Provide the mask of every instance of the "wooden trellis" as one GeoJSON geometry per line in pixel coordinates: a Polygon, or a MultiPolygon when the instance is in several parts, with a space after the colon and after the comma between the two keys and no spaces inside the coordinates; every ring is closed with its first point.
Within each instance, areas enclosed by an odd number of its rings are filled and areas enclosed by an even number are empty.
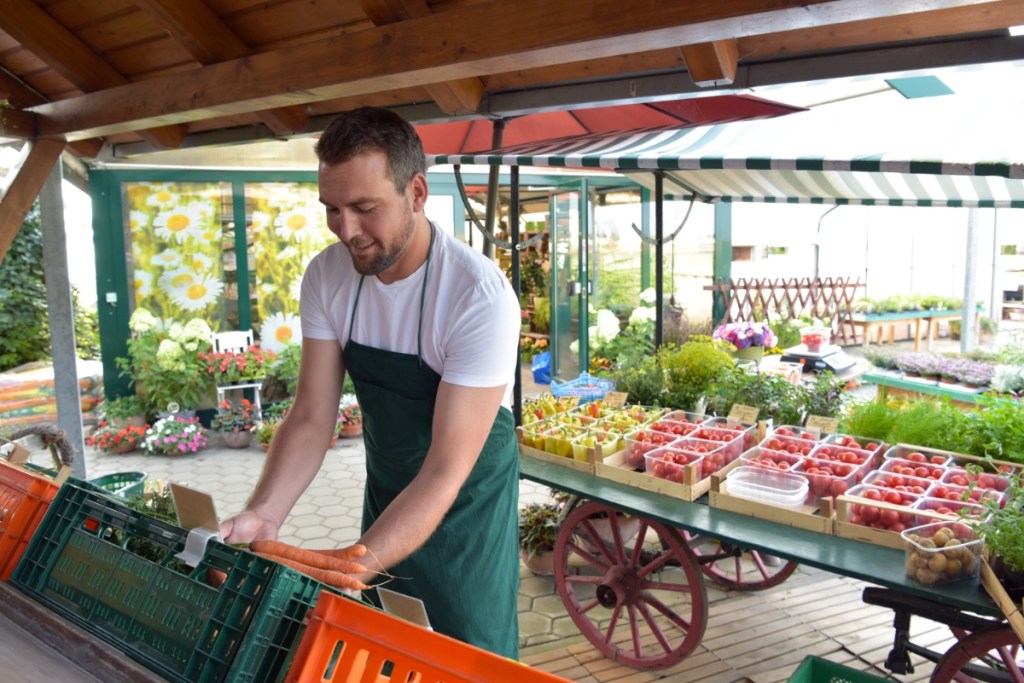
{"type": "Polygon", "coordinates": [[[722,280],[703,289],[713,291],[716,302],[721,299],[725,313],[722,322],[763,319],[767,313],[772,319],[789,320],[802,316],[818,318],[830,324],[833,331],[833,338],[840,343],[856,343],[854,330],[845,323],[851,318],[852,306],[858,290],[866,285],[857,278],[840,278],[742,278],[726,283],[722,280]]]}

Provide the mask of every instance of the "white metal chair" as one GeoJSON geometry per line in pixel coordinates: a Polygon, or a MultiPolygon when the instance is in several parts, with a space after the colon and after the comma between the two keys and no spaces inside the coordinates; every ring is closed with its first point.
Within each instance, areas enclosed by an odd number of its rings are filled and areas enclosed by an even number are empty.
{"type": "MultiPolygon", "coordinates": [[[[231,331],[214,333],[212,337],[212,345],[214,353],[229,352],[242,352],[254,344],[254,337],[252,329],[244,331],[231,331]]],[[[245,382],[222,385],[218,384],[216,388],[217,392],[217,406],[224,400],[224,396],[227,391],[235,390],[254,389],[254,404],[257,415],[262,415],[260,397],[264,377],[260,377],[245,382]]]]}

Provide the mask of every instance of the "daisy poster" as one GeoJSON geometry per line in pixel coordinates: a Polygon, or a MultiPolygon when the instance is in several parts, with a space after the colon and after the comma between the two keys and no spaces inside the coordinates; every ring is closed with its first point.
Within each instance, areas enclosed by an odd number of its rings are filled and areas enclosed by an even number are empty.
{"type": "Polygon", "coordinates": [[[128,269],[133,275],[136,308],[144,308],[163,321],[182,321],[194,318],[205,319],[213,329],[221,329],[224,318],[223,224],[222,206],[227,201],[230,207],[231,186],[227,183],[205,183],[129,182],[122,185],[126,215],[127,242],[130,246],[128,269]]]}
{"type": "Polygon", "coordinates": [[[327,228],[324,210],[319,201],[316,183],[253,183],[245,185],[246,209],[255,256],[255,286],[261,343],[266,348],[279,353],[288,343],[300,343],[299,296],[303,273],[311,259],[336,239],[327,228]]]}

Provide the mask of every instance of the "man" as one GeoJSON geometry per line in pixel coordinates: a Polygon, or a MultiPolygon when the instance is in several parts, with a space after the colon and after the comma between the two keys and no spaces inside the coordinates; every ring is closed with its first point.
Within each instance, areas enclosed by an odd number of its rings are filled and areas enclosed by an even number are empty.
{"type": "Polygon", "coordinates": [[[517,658],[518,519],[518,452],[510,408],[519,330],[519,304],[507,280],[493,263],[432,224],[423,214],[428,192],[423,146],[411,125],[386,109],[364,108],[339,116],[316,144],[320,200],[326,208],[328,228],[340,239],[315,257],[306,270],[301,289],[302,361],[294,404],[272,443],[263,473],[245,510],[221,527],[228,543],[276,538],[281,523],[320,468],[333,430],[345,371],[352,377],[363,413],[367,471],[361,539],[369,551],[359,560],[368,570],[356,577],[368,584],[386,571],[394,578],[387,587],[423,600],[434,629],[505,656],[517,658]]]}

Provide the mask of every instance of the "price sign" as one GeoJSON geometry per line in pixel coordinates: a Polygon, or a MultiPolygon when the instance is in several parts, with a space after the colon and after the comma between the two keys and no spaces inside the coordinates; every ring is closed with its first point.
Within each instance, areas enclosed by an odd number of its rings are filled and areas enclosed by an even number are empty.
{"type": "Polygon", "coordinates": [[[734,404],[728,415],[729,420],[741,423],[747,425],[752,425],[756,423],[759,409],[755,407],[738,404],[734,404]]]}
{"type": "Polygon", "coordinates": [[[839,418],[835,418],[813,415],[807,417],[806,427],[820,430],[821,433],[826,434],[836,433],[838,429],[839,418]]]}
{"type": "Polygon", "coordinates": [[[606,393],[603,402],[606,407],[617,408],[624,406],[628,396],[628,392],[618,392],[612,391],[606,393]]]}

